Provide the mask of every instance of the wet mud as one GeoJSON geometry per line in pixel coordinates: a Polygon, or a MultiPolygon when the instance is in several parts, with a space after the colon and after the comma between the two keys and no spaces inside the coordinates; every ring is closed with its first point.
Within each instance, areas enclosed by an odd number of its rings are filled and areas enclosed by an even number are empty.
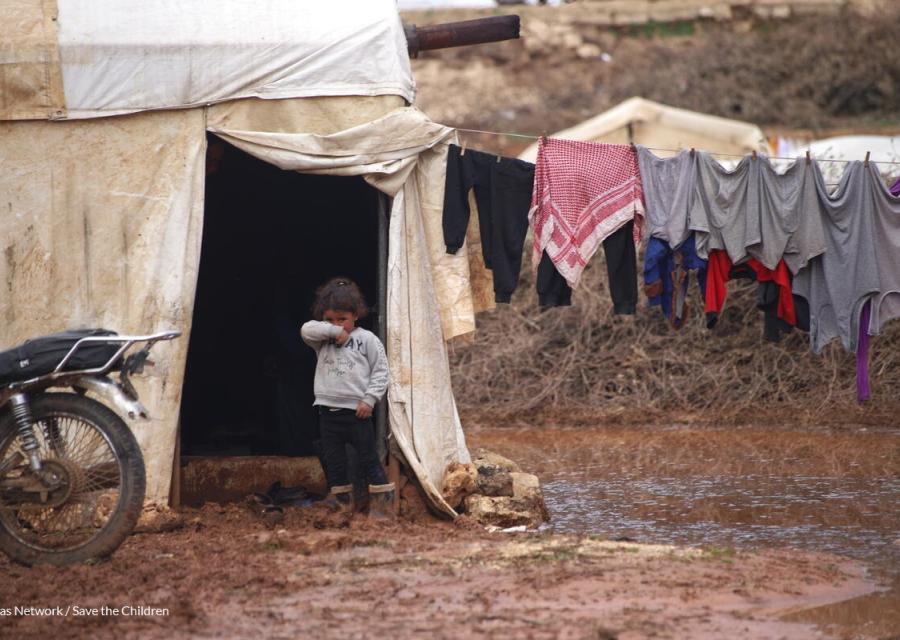
{"type": "Polygon", "coordinates": [[[778,426],[720,429],[675,425],[600,429],[488,429],[470,433],[469,440],[538,468],[551,518],[546,530],[718,550],[723,553],[769,549],[818,551],[862,562],[879,592],[837,603],[790,612],[784,619],[812,623],[828,638],[900,638],[900,430],[890,427],[797,428],[778,426]]]}
{"type": "Polygon", "coordinates": [[[850,434],[792,434],[793,450],[775,434],[669,431],[530,429],[471,429],[469,446],[486,446],[540,473],[554,520],[548,530],[526,533],[487,532],[464,517],[453,523],[410,512],[397,524],[376,524],[359,515],[347,519],[320,506],[286,509],[283,520],[266,520],[242,503],[185,510],[158,533],[133,535],[110,561],[84,566],[23,568],[0,558],[0,610],[17,606],[98,608],[132,606],[134,615],[4,615],[0,621],[1,638],[192,638],[196,637],[443,638],[890,638],[895,628],[896,592],[885,591],[897,570],[885,546],[877,558],[862,551],[878,536],[888,539],[898,516],[887,500],[896,492],[896,452],[890,431],[868,440],[850,434]],[[773,463],[764,442],[790,462],[773,463]],[[798,527],[807,534],[792,537],[777,532],[798,527]],[[790,482],[789,468],[805,473],[790,482]],[[833,531],[831,537],[811,534],[817,529],[833,531]],[[140,607],[163,609],[165,613],[141,612],[140,607]],[[825,516],[839,503],[844,513],[825,516]],[[870,537],[850,535],[854,527],[870,537]]]}

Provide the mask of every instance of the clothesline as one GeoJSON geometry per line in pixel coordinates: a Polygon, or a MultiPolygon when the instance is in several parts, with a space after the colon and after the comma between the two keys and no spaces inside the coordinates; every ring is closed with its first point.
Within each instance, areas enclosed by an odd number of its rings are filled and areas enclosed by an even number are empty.
{"type": "MultiPolygon", "coordinates": [[[[498,136],[505,136],[516,137],[533,140],[539,140],[540,136],[524,134],[504,132],[499,132],[461,128],[456,128],[457,131],[472,133],[479,133],[498,136]]],[[[734,157],[743,157],[748,154],[738,154],[712,151],[708,151],[711,155],[734,157]]],[[[814,159],[820,162],[825,162],[848,163],[853,161],[849,160],[822,158],[814,157],[814,159]]],[[[647,147],[646,148],[652,151],[657,151],[677,153],[685,149],[674,149],[647,147]]],[[[883,164],[900,165],[900,161],[876,160],[870,159],[867,161],[877,164],[883,164]]],[[[797,159],[796,157],[767,156],[769,159],[793,161],[797,159]]]]}
{"type": "Polygon", "coordinates": [[[655,159],[650,151],[678,151],[620,145],[589,145],[569,139],[458,128],[458,132],[541,140],[536,162],[499,158],[496,154],[454,146],[448,150],[442,224],[448,253],[455,253],[466,241],[471,211],[469,200],[474,190],[484,263],[493,273],[495,303],[508,303],[516,287],[527,230],[532,229],[531,252],[540,307],[571,306],[572,289],[602,243],[608,275],[608,289],[615,315],[634,315],[638,302],[640,228],[645,237],[642,278],[649,306],[659,306],[676,329],[685,323],[691,271],[700,287],[706,326],[712,329],[724,309],[728,281],[738,276],[757,281],[756,306],[764,311],[763,334],[773,342],[794,328],[809,332],[812,349],[817,353],[838,337],[845,348],[857,354],[857,395],[861,402],[869,397],[867,343],[869,336],[879,334],[883,324],[900,316],[898,307],[884,300],[900,288],[900,273],[889,259],[898,250],[900,202],[896,199],[900,181],[884,192],[873,187],[884,182],[877,172],[847,165],[843,182],[846,197],[822,197],[817,162],[795,162],[795,170],[750,176],[746,171],[729,171],[705,153],[655,159]],[[850,309],[853,313],[837,314],[835,309],[850,309]]]}

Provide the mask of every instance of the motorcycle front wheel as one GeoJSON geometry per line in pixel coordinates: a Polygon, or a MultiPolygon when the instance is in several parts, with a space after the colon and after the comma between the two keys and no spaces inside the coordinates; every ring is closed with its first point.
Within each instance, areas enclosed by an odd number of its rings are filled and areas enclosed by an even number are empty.
{"type": "MultiPolygon", "coordinates": [[[[143,459],[136,438],[120,417],[104,405],[90,398],[72,393],[45,393],[31,396],[31,410],[42,463],[62,479],[57,488],[43,494],[22,494],[12,497],[9,491],[0,493],[0,549],[16,562],[28,565],[43,563],[58,565],[78,563],[111,555],[132,531],[142,510],[146,483],[143,459]]],[[[21,453],[21,442],[10,412],[5,412],[0,419],[0,434],[6,434],[0,441],[0,462],[21,453]]],[[[18,465],[4,474],[4,478],[23,478],[29,473],[27,457],[23,454],[18,465]]]]}

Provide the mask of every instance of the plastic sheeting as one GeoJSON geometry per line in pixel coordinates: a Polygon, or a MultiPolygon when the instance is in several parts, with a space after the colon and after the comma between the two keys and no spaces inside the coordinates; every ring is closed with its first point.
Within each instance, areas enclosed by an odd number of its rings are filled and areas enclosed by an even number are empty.
{"type": "Polygon", "coordinates": [[[202,109],[144,114],[85,122],[0,122],[0,281],[5,285],[0,301],[0,345],[6,349],[34,336],[73,327],[104,327],[124,333],[144,334],[167,329],[181,329],[184,337],[154,346],[155,366],[134,380],[152,420],[129,422],[143,449],[147,470],[147,499],[152,502],[168,501],[181,393],[200,253],[206,139],[202,109]]]}
{"type": "Polygon", "coordinates": [[[123,117],[74,122],[0,122],[0,235],[3,250],[0,272],[7,293],[0,298],[0,345],[9,347],[35,335],[78,326],[101,326],[132,334],[181,328],[184,338],[154,347],[157,366],[135,380],[152,418],[149,423],[131,422],[144,452],[148,479],[148,502],[165,502],[169,496],[180,400],[200,254],[206,127],[236,146],[281,168],[321,174],[359,175],[393,198],[389,240],[387,348],[392,378],[389,391],[391,434],[434,505],[452,516],[454,512],[439,494],[444,471],[449,462],[470,460],[453,397],[445,340],[474,331],[474,308],[468,261],[478,262],[479,243],[471,238],[457,255],[445,254],[441,223],[447,147],[455,138],[454,130],[431,122],[415,108],[397,108],[397,98],[376,99],[320,98],[276,102],[251,99],[199,109],[142,113],[123,117]],[[289,132],[319,129],[319,134],[289,132]]]}
{"type": "Polygon", "coordinates": [[[387,352],[392,376],[388,392],[391,433],[434,505],[452,516],[455,512],[441,497],[440,488],[446,466],[453,461],[466,462],[470,459],[453,397],[445,340],[475,330],[467,246],[455,255],[445,253],[441,220],[448,143],[455,140],[455,130],[434,123],[414,108],[400,108],[372,121],[329,135],[287,133],[273,128],[303,130],[301,125],[285,127],[285,122],[267,128],[256,113],[254,130],[240,129],[247,124],[230,104],[209,110],[208,129],[246,152],[283,169],[329,175],[362,175],[371,184],[393,198],[389,235],[387,352]]]}
{"type": "Polygon", "coordinates": [[[147,110],[182,108],[247,97],[276,99],[318,96],[363,96],[398,95],[411,103],[414,99],[414,87],[403,29],[394,0],[340,0],[329,2],[286,0],[228,0],[4,0],[0,0],[0,64],[0,101],[5,118],[93,118],[147,110]]]}
{"type": "Polygon", "coordinates": [[[65,116],[65,104],[56,29],[57,9],[55,0],[0,0],[0,96],[0,120],[61,118],[65,116]]]}

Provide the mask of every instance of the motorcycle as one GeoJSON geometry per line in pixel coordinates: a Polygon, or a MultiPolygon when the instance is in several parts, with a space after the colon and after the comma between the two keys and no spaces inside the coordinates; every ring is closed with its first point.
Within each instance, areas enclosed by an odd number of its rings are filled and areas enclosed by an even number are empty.
{"type": "Polygon", "coordinates": [[[119,413],[134,419],[149,419],[130,378],[151,365],[150,350],[156,342],[177,338],[181,332],[171,331],[139,336],[120,336],[105,330],[80,330],[36,338],[0,354],[0,549],[16,562],[28,565],[39,563],[62,565],[82,562],[110,556],[132,531],[143,508],[146,484],[144,462],[137,440],[119,413]],[[147,343],[133,352],[132,346],[147,343]]]}

